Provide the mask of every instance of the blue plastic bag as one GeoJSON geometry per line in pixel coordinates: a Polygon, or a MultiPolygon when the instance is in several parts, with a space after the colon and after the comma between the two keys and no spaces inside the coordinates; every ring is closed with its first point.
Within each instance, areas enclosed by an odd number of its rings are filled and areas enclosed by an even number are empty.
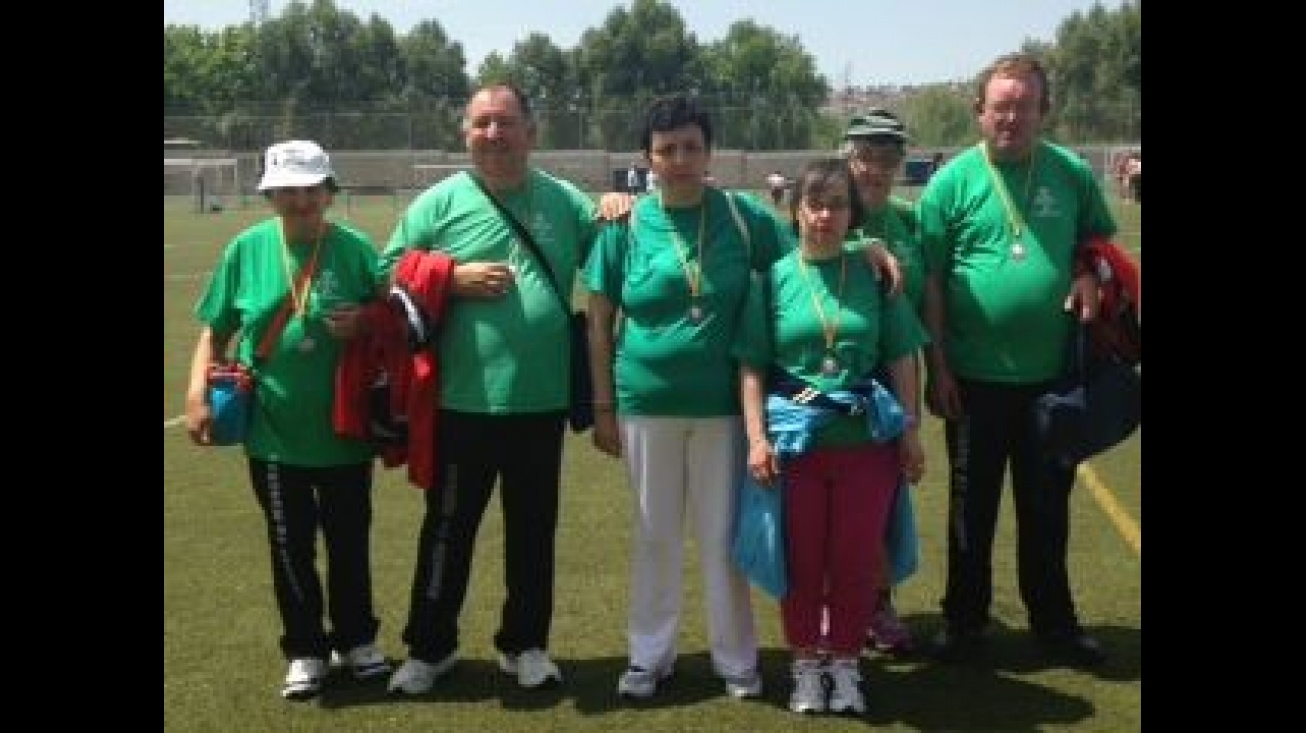
{"type": "Polygon", "coordinates": [[[886,528],[886,550],[889,563],[892,584],[898,585],[917,571],[919,562],[919,544],[910,483],[903,479],[897,488],[886,528]]]}
{"type": "Polygon", "coordinates": [[[770,488],[759,484],[744,469],[736,509],[735,528],[732,546],[732,558],[751,582],[779,600],[787,594],[787,567],[785,555],[785,538],[783,516],[783,488],[781,482],[770,488]]]}

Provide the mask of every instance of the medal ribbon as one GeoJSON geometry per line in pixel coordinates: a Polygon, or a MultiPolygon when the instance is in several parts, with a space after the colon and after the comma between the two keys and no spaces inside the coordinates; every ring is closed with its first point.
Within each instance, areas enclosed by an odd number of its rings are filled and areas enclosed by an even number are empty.
{"type": "Polygon", "coordinates": [[[666,209],[662,204],[661,192],[659,191],[659,204],[663,209],[664,215],[671,226],[671,233],[676,248],[676,252],[689,288],[691,300],[696,301],[701,293],[702,269],[704,243],[706,236],[706,224],[708,203],[706,190],[701,203],[698,232],[697,249],[697,261],[693,263],[689,262],[688,255],[689,247],[680,235],[674,223],[666,209]]]}
{"type": "Polygon", "coordinates": [[[326,227],[325,222],[319,223],[311,255],[309,261],[305,267],[299,271],[298,277],[292,277],[288,238],[286,234],[284,219],[279,219],[279,229],[282,247],[282,261],[283,267],[289,287],[293,312],[300,317],[304,317],[313,280],[317,268],[320,250],[326,227]]]}
{"type": "Polygon", "coordinates": [[[810,298],[815,312],[821,324],[827,356],[833,356],[835,352],[835,343],[840,324],[842,313],[841,303],[846,280],[847,264],[847,254],[841,251],[839,256],[840,262],[840,273],[838,291],[835,297],[835,315],[832,322],[827,318],[821,302],[822,298],[817,292],[808,273],[804,257],[800,253],[798,260],[801,275],[808,289],[810,298]]]}
{"type": "MultiPolygon", "coordinates": [[[[1000,173],[995,167],[987,144],[981,143],[985,162],[1003,205],[1013,237],[1018,245],[1026,226],[1021,210],[1014,203],[1000,173]]],[[[1030,199],[1030,192],[1033,174],[1036,164],[1037,144],[1031,153],[1028,165],[1022,204],[1028,207],[1030,199]]]]}

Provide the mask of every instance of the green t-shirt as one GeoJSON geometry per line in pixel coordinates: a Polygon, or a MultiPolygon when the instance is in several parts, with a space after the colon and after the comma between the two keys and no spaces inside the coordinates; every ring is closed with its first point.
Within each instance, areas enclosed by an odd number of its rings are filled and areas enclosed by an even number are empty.
{"type": "MultiPolygon", "coordinates": [[[[885,296],[870,267],[860,255],[847,253],[827,260],[800,263],[801,252],[793,251],[772,266],[768,276],[754,279],[742,323],[732,349],[739,361],[767,374],[773,365],[825,392],[847,389],[882,367],[921,348],[929,339],[907,298],[885,296]],[[827,354],[825,328],[835,329],[833,354],[840,369],[832,375],[822,371],[827,354]]],[[[864,417],[842,417],[821,431],[815,444],[823,446],[855,444],[870,441],[864,417]]]]}
{"type": "MultiPolygon", "coordinates": [[[[366,234],[347,225],[333,222],[321,242],[316,272],[306,301],[305,316],[291,316],[265,361],[255,365],[259,376],[250,429],[243,448],[254,458],[300,466],[317,467],[369,462],[374,452],[366,442],[337,437],[332,426],[336,367],[342,347],[326,330],[322,315],[341,304],[373,301],[377,274],[377,251],[366,234]]],[[[242,362],[253,365],[257,345],[280,306],[291,296],[278,218],[254,224],[230,241],[196,307],[197,318],[219,334],[240,332],[236,355],[242,362]]],[[[290,271],[297,276],[313,257],[312,243],[297,243],[288,248],[290,271]]]]}
{"type": "Polygon", "coordinates": [[[1016,245],[1011,219],[980,145],[962,152],[931,177],[918,202],[918,216],[927,272],[938,273],[944,293],[946,316],[945,346],[947,359],[955,375],[965,378],[1015,384],[1038,382],[1054,378],[1061,372],[1072,322],[1063,305],[1072,281],[1074,248],[1080,239],[1093,234],[1112,236],[1117,229],[1090,166],[1071,150],[1044,141],[1038,146],[1032,162],[993,163],[1026,225],[1016,245]]]}
{"type": "Polygon", "coordinates": [[[709,186],[700,206],[664,209],[656,196],[640,197],[632,210],[630,224],[612,224],[604,228],[585,272],[588,290],[605,295],[621,313],[614,358],[614,376],[618,411],[622,414],[703,417],[739,414],[737,367],[729,352],[748,287],[750,270],[764,268],[793,246],[788,224],[774,215],[768,206],[751,196],[730,194],[709,186]],[[702,264],[700,319],[693,319],[685,263],[692,270],[702,264]],[[746,242],[724,196],[731,195],[751,241],[746,242]],[[700,219],[705,233],[701,261],[698,250],[700,219]]]}
{"type": "Polygon", "coordinates": [[[855,238],[855,249],[863,249],[870,239],[879,239],[887,243],[888,250],[897,258],[903,281],[903,292],[918,313],[922,313],[925,271],[925,265],[920,245],[916,215],[912,204],[899,197],[891,196],[884,207],[874,212],[868,212],[859,228],[850,232],[850,237],[855,238]]]}
{"type": "MultiPolygon", "coordinates": [[[[459,263],[506,262],[515,267],[516,281],[503,297],[458,299],[448,305],[438,329],[442,408],[486,414],[536,413],[565,409],[569,395],[569,319],[561,307],[541,265],[466,171],[442,180],[413,201],[396,226],[381,257],[381,269],[388,277],[398,261],[408,249],[441,250],[459,263]]],[[[533,168],[522,188],[500,194],[500,200],[529,229],[562,291],[570,297],[578,270],[588,255],[597,231],[594,202],[571,183],[533,168]]]]}

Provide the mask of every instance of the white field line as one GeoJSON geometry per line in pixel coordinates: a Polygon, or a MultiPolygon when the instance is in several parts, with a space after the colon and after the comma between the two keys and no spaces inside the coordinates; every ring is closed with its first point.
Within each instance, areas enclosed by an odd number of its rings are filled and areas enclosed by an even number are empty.
{"type": "Polygon", "coordinates": [[[163,426],[165,430],[183,424],[185,420],[185,415],[179,415],[164,421],[163,426]]]}
{"type": "Polygon", "coordinates": [[[1088,463],[1081,463],[1078,468],[1078,476],[1087,486],[1094,499],[1112,522],[1120,534],[1136,555],[1141,557],[1141,531],[1137,523],[1120,504],[1114,495],[1088,463]]]}

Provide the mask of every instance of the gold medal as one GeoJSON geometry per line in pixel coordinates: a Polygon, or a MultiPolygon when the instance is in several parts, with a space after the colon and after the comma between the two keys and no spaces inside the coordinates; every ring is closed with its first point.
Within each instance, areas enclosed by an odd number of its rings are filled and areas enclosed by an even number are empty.
{"type": "Polygon", "coordinates": [[[1012,262],[1021,262],[1026,258],[1027,250],[1020,238],[1028,231],[1028,226],[1023,216],[1021,208],[1029,206],[1031,188],[1037,161],[1037,145],[1031,152],[1026,171],[1024,196],[1019,206],[1013,199],[1002,176],[994,165],[988,145],[982,145],[986,165],[989,171],[993,185],[1000,198],[1008,221],[1008,225],[1013,239],[1009,252],[1012,262]]]}
{"type": "MultiPolygon", "coordinates": [[[[684,275],[688,286],[690,301],[688,316],[692,323],[697,323],[702,320],[704,312],[698,300],[702,291],[703,265],[703,252],[705,244],[708,200],[705,195],[700,204],[696,261],[691,262],[689,258],[690,250],[677,230],[674,222],[663,205],[663,213],[670,228],[670,234],[684,275]]],[[[659,205],[662,206],[661,194],[659,193],[659,205]]]]}
{"type": "Polygon", "coordinates": [[[823,295],[829,292],[822,288],[819,294],[807,272],[808,267],[802,255],[798,260],[800,273],[808,289],[813,309],[821,325],[825,347],[825,354],[820,365],[821,374],[830,377],[837,376],[841,370],[841,366],[835,354],[838,334],[842,312],[842,300],[847,271],[847,254],[841,251],[839,255],[840,265],[839,283],[837,292],[831,294],[835,310],[833,318],[828,317],[822,303],[823,295]]]}

